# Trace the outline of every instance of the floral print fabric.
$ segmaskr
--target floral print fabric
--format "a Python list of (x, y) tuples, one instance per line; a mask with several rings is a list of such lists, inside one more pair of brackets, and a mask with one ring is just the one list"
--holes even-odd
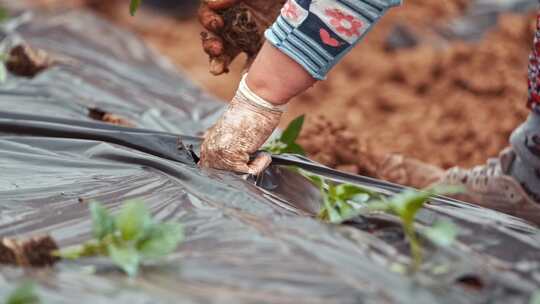
[(271, 28), (266, 31), (266, 37), (269, 42), (303, 66), (315, 79), (324, 79), (329, 70), (359, 41), (386, 12), (389, 8), (401, 4), (401, 0), (288, 0), (282, 9), (281, 14)]
[(528, 88), (528, 104), (527, 104), (530, 109), (534, 109), (538, 113), (540, 113), (540, 56), (539, 58), (540, 50), (540, 10), (537, 14), (536, 28), (536, 32), (534, 38), (533, 45), (531, 53), (529, 57)]

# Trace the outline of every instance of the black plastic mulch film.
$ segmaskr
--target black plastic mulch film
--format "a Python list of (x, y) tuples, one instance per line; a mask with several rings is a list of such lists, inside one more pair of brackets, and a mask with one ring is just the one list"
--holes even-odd
[[(185, 225), (187, 239), (165, 263), (146, 267), (136, 279), (130, 280), (104, 260), (91, 261), (98, 266), (95, 274), (87, 273), (89, 261), (63, 262), (48, 270), (24, 270), (0, 266), (0, 297), (28, 278), (35, 281), (44, 303), (300, 303), (527, 303), (530, 295), (538, 288), (540, 277), (540, 234), (537, 228), (509, 216), (443, 198), (435, 199), (418, 217), (418, 224), (432, 224), (436, 219), (451, 218), (461, 228), (458, 243), (448, 249), (425, 245), (425, 267), (414, 277), (391, 270), (408, 263), (407, 245), (398, 222), (392, 216), (380, 215), (361, 218), (348, 225), (327, 225), (309, 216), (319, 208), (318, 191), (303, 178), (282, 167), (293, 164), (337, 181), (347, 181), (389, 194), (400, 191), (401, 187), (370, 179), (336, 172), (304, 159), (284, 156), (276, 157), (273, 165), (257, 182), (231, 173), (198, 169), (188, 148), (199, 144), (198, 134), (214, 122), (224, 105), (202, 92), (164, 60), (147, 49), (135, 36), (84, 11), (46, 15), (25, 13), (7, 26), (1, 45), (6, 48), (20, 41), (70, 59), (69, 63), (52, 67), (32, 79), (10, 76), (0, 89), (0, 236), (28, 236), (50, 234), (63, 246), (76, 244), (90, 237), (91, 228), (87, 202), (95, 199), (116, 211), (126, 199), (143, 199), (158, 219), (177, 220)], [(136, 125), (135, 129), (107, 125), (88, 118), (88, 109), (94, 107), (123, 116)]]

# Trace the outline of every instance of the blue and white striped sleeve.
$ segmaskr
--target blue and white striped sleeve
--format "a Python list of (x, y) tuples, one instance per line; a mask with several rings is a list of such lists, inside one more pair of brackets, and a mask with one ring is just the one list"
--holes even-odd
[(265, 32), (265, 36), (270, 43), (304, 67), (314, 78), (321, 80), (325, 78), (330, 69), (362, 39), (385, 13), (390, 8), (401, 4), (401, 0), (288, 0), (282, 9), (280, 15), (272, 26)]

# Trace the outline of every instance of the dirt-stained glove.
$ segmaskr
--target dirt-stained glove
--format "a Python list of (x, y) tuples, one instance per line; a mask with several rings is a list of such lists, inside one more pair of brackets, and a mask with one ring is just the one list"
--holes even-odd
[(201, 0), (202, 2), (199, 11), (199, 21), (208, 32), (201, 33), (203, 48), (210, 58), (210, 72), (215, 75), (219, 75), (228, 72), (228, 67), (233, 60), (242, 52), (246, 53), (248, 58), (245, 66), (249, 66), (259, 51), (264, 41), (264, 32), (275, 20), (286, 0)]
[(266, 153), (260, 153), (250, 163), (250, 156), (258, 150), (268, 139), (279, 123), (283, 112), (281, 108), (274, 106), (256, 95), (247, 86), (244, 75), (236, 94), (230, 103), (226, 111), (215, 125), (209, 130), (201, 147), (201, 153), (200, 166), (251, 174), (258, 175), (271, 163), (271, 156)]

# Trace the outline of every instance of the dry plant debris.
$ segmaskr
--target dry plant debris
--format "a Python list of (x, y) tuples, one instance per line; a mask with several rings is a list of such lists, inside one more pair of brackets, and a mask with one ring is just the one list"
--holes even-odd
[(58, 249), (56, 242), (49, 236), (39, 236), (41, 237), (36, 237), (26, 240), (20, 240), (5, 237), (0, 240), (0, 264), (4, 264), (23, 267), (42, 267), (54, 265), (59, 259), (51, 254), (53, 251)]

